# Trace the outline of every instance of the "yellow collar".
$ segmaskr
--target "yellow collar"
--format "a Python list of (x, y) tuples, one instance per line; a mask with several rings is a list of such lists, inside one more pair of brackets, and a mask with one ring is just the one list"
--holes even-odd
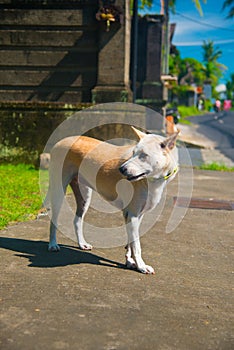
[(147, 178), (148, 181), (153, 182), (160, 180), (167, 180), (172, 176), (177, 173), (179, 169), (178, 166), (174, 168), (172, 172), (170, 172), (166, 175), (162, 177), (158, 178), (152, 178), (154, 177), (150, 178)]
[(178, 172), (179, 168), (178, 170), (178, 166), (176, 167), (175, 167), (173, 171), (168, 173), (167, 175), (162, 178), (165, 180), (166, 180)]

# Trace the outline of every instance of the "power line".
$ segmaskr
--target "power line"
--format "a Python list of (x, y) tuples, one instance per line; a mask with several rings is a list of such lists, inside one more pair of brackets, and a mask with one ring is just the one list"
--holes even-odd
[[(199, 41), (183, 42), (180, 41), (176, 42), (178, 41), (173, 42), (176, 46), (191, 47), (197, 47), (202, 45), (203, 43), (203, 41), (201, 40)], [(215, 45), (223, 45), (230, 44), (234, 42), (234, 37), (233, 39), (221, 40), (211, 40), (213, 41)]]
[(197, 20), (181, 13), (176, 11), (176, 12), (172, 14), (174, 14), (182, 17), (189, 20), (189, 21), (197, 23), (204, 26), (209, 27), (216, 29), (223, 30), (231, 32), (234, 32), (234, 29), (226, 28), (213, 25), (209, 23)]
[[(188, 16), (181, 13), (177, 11), (173, 11), (171, 9), (170, 12), (171, 14), (180, 16), (186, 19), (187, 19), (192, 22), (197, 23), (204, 26), (216, 29), (223, 30), (231, 32), (234, 32), (234, 29), (226, 28), (213, 25), (209, 23), (194, 19), (194, 18)], [(156, 3), (155, 4), (154, 6), (162, 8), (161, 7), (161, 5)]]

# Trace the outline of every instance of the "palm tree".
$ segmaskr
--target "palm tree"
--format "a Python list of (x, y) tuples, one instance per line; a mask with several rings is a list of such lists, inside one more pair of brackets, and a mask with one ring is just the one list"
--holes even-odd
[(217, 48), (217, 49), (214, 48), (214, 44), (213, 41), (209, 40), (206, 42), (207, 41), (203, 41), (203, 46), (202, 44), (203, 52), (203, 61), (206, 62), (212, 62), (216, 61), (221, 57), (222, 53), (222, 51)]
[(211, 83), (213, 87), (217, 84), (218, 80), (222, 77), (223, 72), (226, 68), (223, 64), (219, 63), (218, 60), (221, 56), (222, 55), (222, 51), (217, 48), (214, 47), (214, 45), (213, 41), (208, 40), (207, 42), (203, 40), (202, 50), (203, 48), (203, 58), (204, 66), (203, 70), (207, 79), (208, 80), (206, 81)]
[[(164, 14), (165, 12), (165, 7), (166, 1), (168, 1), (169, 7), (172, 11), (175, 11), (176, 5), (176, 0), (160, 0), (161, 4), (161, 14)], [(155, 0), (141, 0), (141, 8), (147, 7), (151, 7), (153, 5), (153, 1)], [(201, 4), (201, 1), (199, 0), (192, 0), (192, 1), (195, 5), (195, 6), (200, 14), (201, 15), (203, 15)], [(206, 0), (201, 0), (205, 3), (206, 3)], [(232, 0), (226, 0), (229, 1), (234, 1)]]
[[(227, 16), (228, 20), (229, 19), (234, 17), (234, 0), (224, 0), (222, 10), (229, 8), (229, 12)], [(169, 3), (169, 8), (173, 11), (175, 11), (176, 4), (176, 0), (161, 0), (161, 13), (164, 14), (165, 4), (166, 1), (170, 2)], [(192, 0), (192, 1), (200, 14), (202, 17), (203, 13), (201, 3), (201, 1), (199, 0)], [(143, 9), (146, 5), (146, 7), (151, 7), (153, 3), (154, 0), (141, 0), (141, 6)], [(201, 0), (205, 3), (208, 1), (206, 0)]]
[[(192, 0), (192, 1), (194, 4), (196, 8), (202, 17), (203, 13), (201, 5), (201, 1), (199, 0)], [(171, 11), (175, 11), (176, 5), (176, 0), (169, 0), (169, 7), (173, 10)], [(161, 8), (162, 6), (165, 1), (166, 0), (161, 0)], [(206, 3), (206, 0), (201, 0), (205, 3)]]
[(229, 8), (229, 12), (226, 18), (229, 19), (230, 19), (234, 17), (234, 0), (225, 0), (223, 4), (222, 10), (227, 9), (225, 8)]
[(230, 76), (230, 80), (228, 80), (226, 84), (226, 88), (227, 98), (232, 100), (234, 97), (234, 74), (233, 72)]

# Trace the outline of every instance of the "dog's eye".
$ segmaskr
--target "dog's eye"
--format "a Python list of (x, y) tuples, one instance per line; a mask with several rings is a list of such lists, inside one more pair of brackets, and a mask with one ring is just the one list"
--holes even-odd
[(165, 143), (162, 142), (160, 145), (162, 149), (165, 149), (166, 147)]
[(145, 161), (148, 155), (146, 153), (142, 152), (141, 152), (139, 156), (139, 159), (144, 161), (144, 159)]

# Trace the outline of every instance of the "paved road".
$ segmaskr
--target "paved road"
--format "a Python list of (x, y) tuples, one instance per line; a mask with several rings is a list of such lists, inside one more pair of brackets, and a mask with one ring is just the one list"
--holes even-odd
[[(189, 209), (181, 225), (170, 234), (165, 234), (165, 229), (173, 207), (172, 198), (177, 192), (177, 180), (169, 184), (167, 201), (164, 210), (155, 226), (142, 237), (143, 257), (156, 268), (156, 275), (147, 276), (124, 268), (124, 251), (123, 246), (109, 249), (95, 249), (91, 252), (84, 252), (77, 249), (75, 243), (60, 234), (58, 242), (62, 243), (61, 253), (51, 253), (47, 252), (49, 223), (47, 218), (11, 226), (0, 234), (0, 277), (0, 349), (5, 350), (186, 350), (234, 350), (233, 279), (233, 255), (232, 255), (234, 211), (226, 211), (195, 209)], [(212, 198), (234, 200), (234, 188), (231, 184), (233, 174), (216, 172), (194, 171), (194, 197)], [(110, 225), (113, 220), (96, 213), (94, 218), (86, 217), (98, 223), (106, 222)]]
[(214, 143), (214, 147), (222, 150), (225, 155), (233, 161), (234, 161), (234, 151), (233, 153), (234, 145), (234, 112), (222, 112), (216, 113), (212, 113), (206, 114), (202, 116), (196, 116), (189, 118), (196, 128), (196, 131), (200, 134), (204, 136), (212, 142)]
[[(234, 167), (234, 112), (222, 112), (218, 113), (210, 113), (200, 116), (194, 116), (189, 118), (192, 124), (190, 125), (179, 125), (181, 132), (181, 140), (183, 141), (188, 145), (188, 149), (192, 162), (193, 166), (199, 166), (203, 164), (209, 164), (214, 162), (219, 164), (223, 164), (229, 167)], [(181, 158), (181, 163), (183, 166), (183, 158)]]

